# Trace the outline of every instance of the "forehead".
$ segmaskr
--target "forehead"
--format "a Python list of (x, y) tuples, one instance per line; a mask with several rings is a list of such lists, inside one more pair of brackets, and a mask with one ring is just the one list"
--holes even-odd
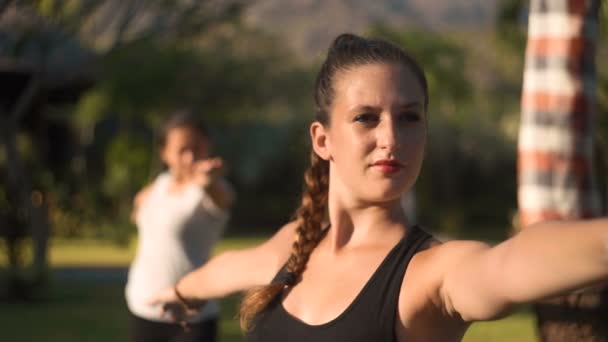
[(420, 82), (409, 68), (401, 65), (387, 64), (382, 64), (368, 64), (354, 67), (337, 72), (334, 87), (335, 94), (334, 105), (350, 107), (360, 105), (380, 106), (391, 105), (403, 105), (407, 104), (418, 103), (422, 106), (424, 105), (424, 91)]
[(187, 143), (193, 141), (201, 142), (206, 140), (204, 135), (196, 128), (188, 126), (179, 126), (171, 128), (167, 133), (166, 138), (166, 144), (172, 144)]

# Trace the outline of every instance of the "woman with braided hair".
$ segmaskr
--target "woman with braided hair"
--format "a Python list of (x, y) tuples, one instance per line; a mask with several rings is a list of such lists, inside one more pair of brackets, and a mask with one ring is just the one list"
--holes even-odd
[(608, 278), (608, 220), (545, 222), (526, 229), (516, 236), (494, 247), (475, 241), (438, 242), (420, 228), (409, 223), (400, 205), (400, 197), (413, 186), (421, 169), (427, 136), (428, 85), (421, 67), (404, 51), (389, 42), (344, 34), (335, 39), (317, 78), (315, 92), (316, 116), (310, 128), (312, 146), (310, 167), (305, 174), (305, 190), (294, 220), (283, 227), (265, 243), (249, 249), (222, 253), (180, 280), (174, 287), (163, 290), (150, 300), (178, 321), (197, 311), (207, 299), (221, 297), (240, 291), (248, 291), (240, 310), (241, 325), (249, 341), (459, 341), (472, 321), (499, 319), (520, 304), (595, 284)]

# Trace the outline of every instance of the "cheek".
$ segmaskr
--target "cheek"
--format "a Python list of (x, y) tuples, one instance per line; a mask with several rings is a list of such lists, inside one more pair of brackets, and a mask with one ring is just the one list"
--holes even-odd
[(352, 130), (348, 132), (348, 136), (346, 137), (344, 145), (348, 149), (351, 156), (355, 157), (359, 157), (371, 153), (376, 147), (376, 138), (373, 131), (371, 130), (352, 129)]
[(169, 150), (165, 155), (165, 162), (171, 166), (176, 168), (181, 166), (183, 163), (183, 154), (178, 151), (173, 151)]
[(350, 186), (357, 187), (367, 176), (370, 157), (375, 149), (375, 143), (372, 134), (362, 134), (355, 130), (343, 132), (339, 138), (333, 141), (331, 158), (333, 166), (340, 178)]
[(371, 153), (376, 148), (375, 140), (372, 132), (368, 130), (367, 131), (354, 129), (346, 130), (340, 134), (336, 142), (336, 147), (335, 151), (341, 155), (343, 159), (353, 160), (354, 159), (359, 159)]
[(174, 154), (170, 154), (166, 159), (167, 164), (172, 167), (179, 167), (180, 163), (180, 161), (179, 156)]
[(166, 163), (171, 163), (172, 159), (172, 155), (169, 150), (165, 149), (161, 152), (161, 159)]

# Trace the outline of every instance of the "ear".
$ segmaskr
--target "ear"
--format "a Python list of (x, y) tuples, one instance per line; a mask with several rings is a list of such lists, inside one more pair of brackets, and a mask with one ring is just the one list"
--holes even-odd
[(327, 130), (325, 126), (318, 122), (313, 122), (310, 127), (310, 132), (313, 150), (319, 157), (325, 160), (330, 160), (331, 156), (330, 149), (330, 143)]

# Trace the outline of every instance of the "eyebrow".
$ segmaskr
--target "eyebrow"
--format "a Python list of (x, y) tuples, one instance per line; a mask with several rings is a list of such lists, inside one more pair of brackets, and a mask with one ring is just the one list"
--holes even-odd
[[(359, 105), (352, 107), (351, 110), (356, 111), (376, 111), (381, 109), (381, 107), (369, 105)], [(402, 104), (398, 106), (401, 109), (416, 109), (421, 108), (423, 107), (421, 103), (417, 101), (413, 102), (410, 102)]]

